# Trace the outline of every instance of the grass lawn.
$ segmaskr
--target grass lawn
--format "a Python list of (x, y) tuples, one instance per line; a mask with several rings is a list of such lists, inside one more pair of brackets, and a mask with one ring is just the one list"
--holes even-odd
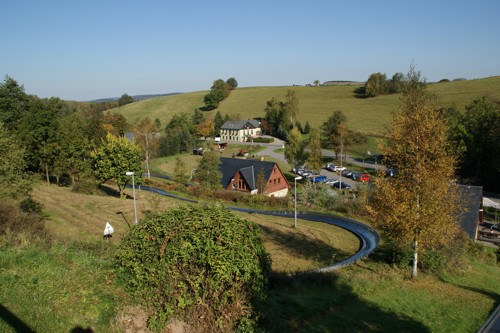
[[(169, 175), (174, 175), (175, 166), (177, 157), (179, 158), (185, 163), (186, 169), (190, 176), (191, 171), (197, 167), (202, 156), (198, 155), (194, 155), (191, 153), (183, 153), (175, 156), (163, 157), (157, 158), (151, 161), (150, 166), (152, 172), (157, 173)], [(252, 146), (239, 144), (231, 144), (225, 149), (220, 151), (221, 153), (220, 157), (232, 157), (234, 153), (235, 156), (243, 149), (248, 151), (250, 155), (257, 154), (266, 147), (256, 144)]]
[(282, 275), (275, 278), (265, 306), (268, 311), (263, 324), (269, 331), (320, 332), (474, 332), (482, 325), (490, 313), (500, 302), (500, 266), (471, 260), (466, 266), (463, 272), (458, 275), (438, 278), (432, 275), (421, 274), (416, 280), (409, 279), (410, 267), (405, 270), (389, 267), (385, 262), (381, 262), (376, 259), (368, 259), (359, 264), (340, 270), (327, 276), (300, 276), (293, 278)]

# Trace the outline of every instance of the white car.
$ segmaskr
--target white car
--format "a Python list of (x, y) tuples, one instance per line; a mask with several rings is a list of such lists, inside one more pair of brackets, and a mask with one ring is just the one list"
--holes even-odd
[(324, 183), (328, 185), (332, 185), (338, 182), (338, 180), (334, 179), (327, 179)]

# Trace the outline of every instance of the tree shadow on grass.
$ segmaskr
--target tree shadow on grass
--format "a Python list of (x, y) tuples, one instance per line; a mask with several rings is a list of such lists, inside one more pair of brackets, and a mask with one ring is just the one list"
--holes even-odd
[(494, 292), (485, 289), (466, 286), (458, 284), (453, 284), (456, 286), (462, 289), (474, 292), (475, 293), (481, 294), (491, 299), (495, 302), (495, 307), (499, 305), (500, 303), (500, 295)]
[[(100, 191), (109, 196), (117, 198), (121, 198), (120, 193), (119, 191), (105, 184), (101, 184), (99, 188)], [(125, 195), (124, 199), (133, 199), (133, 196), (131, 196), (125, 193)]]
[(16, 332), (24, 332), (28, 333), (31, 332), (35, 332), (32, 328), (27, 325), (22, 319), (18, 317), (6, 307), (2, 304), (0, 304), (0, 319), (1, 319)]
[(366, 90), (364, 86), (360, 87), (359, 87), (355, 89), (354, 90), (354, 97), (359, 99), (363, 99), (367, 98), (366, 94)]
[(277, 229), (264, 226), (260, 226), (261, 234), (266, 238), (281, 246), (286, 247), (286, 252), (292, 254), (294, 257), (317, 261), (321, 264), (326, 266), (334, 264), (333, 259), (337, 262), (351, 257), (355, 253), (350, 253), (336, 248), (320, 240), (310, 238), (302, 234), (296, 234), (288, 232), (284, 232)]
[(430, 332), (429, 328), (417, 321), (403, 314), (399, 314), (384, 310), (374, 304), (362, 299), (355, 294), (350, 286), (339, 280), (337, 273), (323, 273), (275, 274), (271, 275), (267, 298), (260, 306), (262, 318), (258, 325), (268, 332)]

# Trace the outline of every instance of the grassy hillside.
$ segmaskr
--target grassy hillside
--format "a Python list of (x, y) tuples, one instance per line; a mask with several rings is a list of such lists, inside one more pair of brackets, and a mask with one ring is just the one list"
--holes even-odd
[[(353, 129), (367, 133), (381, 133), (391, 119), (391, 112), (397, 108), (399, 101), (399, 95), (384, 96), (366, 99), (356, 97), (354, 91), (360, 85), (338, 85), (315, 87), (266, 87), (238, 88), (220, 105), (219, 109), (222, 114), (228, 114), (232, 116), (238, 116), (242, 119), (264, 116), (264, 109), (267, 101), (274, 97), (283, 101), (288, 90), (294, 89), (299, 97), (299, 119), (303, 124), (308, 120), (313, 127), (319, 127), (333, 111), (340, 110), (346, 114), (348, 126)], [(147, 116), (152, 119), (159, 118), (165, 125), (174, 114), (184, 112), (192, 112), (196, 108), (203, 107), (203, 97), (208, 91), (202, 91), (179, 95), (162, 97), (133, 103), (122, 107), (116, 110), (125, 116), (130, 123)], [(437, 94), (442, 106), (446, 107), (453, 106), (463, 111), (468, 104), (475, 98), (485, 95), (500, 100), (500, 75), (483, 79), (429, 84), (429, 90)], [(216, 110), (206, 113), (210, 115), (215, 115)]]
[[(471, 332), (478, 329), (500, 300), (500, 267), (492, 263), (488, 264), (471, 258), (464, 266), (460, 274), (435, 276), (421, 273), (416, 280), (408, 279), (410, 268), (400, 269), (388, 265), (385, 261), (387, 250), (383, 245), (368, 259), (334, 273), (317, 276), (301, 275), (289, 275), (291, 271), (316, 267), (339, 257), (355, 252), (360, 243), (356, 237), (337, 227), (299, 220), (299, 228), (291, 228), (289, 219), (242, 213), (243, 217), (258, 223), (261, 227), (266, 246), (274, 261), (273, 267), (275, 271), (263, 310), (264, 317), (262, 328), (270, 332)], [(44, 205), (44, 210), (48, 217), (47, 226), (58, 242), (54, 246), (30, 244), (26, 241), (12, 247), (8, 234), (0, 236), (0, 266), (2, 270), (0, 277), (0, 297), (4, 306), (36, 332), (62, 332), (91, 330), (98, 332), (140, 331), (130, 327), (140, 324), (144, 329), (147, 316), (137, 307), (132, 307), (134, 302), (117, 283), (111, 264), (113, 250), (128, 228), (125, 221), (115, 212), (123, 211), (128, 220), (132, 220), (132, 200), (123, 200), (113, 196), (76, 194), (65, 188), (40, 184), (36, 188), (32, 196)], [(147, 209), (162, 209), (181, 204), (176, 200), (155, 196), (144, 191), (137, 192), (139, 213)], [(108, 242), (101, 239), (106, 219), (116, 228), (115, 236)], [(0, 333), (13, 331), (6, 322), (0, 320)]]

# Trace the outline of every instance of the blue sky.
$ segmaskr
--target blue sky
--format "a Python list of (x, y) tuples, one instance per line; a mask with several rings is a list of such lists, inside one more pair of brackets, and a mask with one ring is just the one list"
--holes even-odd
[(348, 1), (282, 0), (224, 1), (184, 1), (52, 0), (0, 0), (0, 76), (9, 75), (25, 86), (25, 92), (43, 97), (57, 96), (64, 99), (87, 100), (115, 96), (208, 90), (215, 79), (235, 77), (240, 87), (306, 84), (315, 81), (342, 80), (365, 81), (371, 73), (381, 72), (390, 77), (396, 72), (406, 73), (413, 62), (428, 81), (463, 77), (469, 79), (500, 75), (500, 0), (453, 1), (378, 1), (368, 0)]

